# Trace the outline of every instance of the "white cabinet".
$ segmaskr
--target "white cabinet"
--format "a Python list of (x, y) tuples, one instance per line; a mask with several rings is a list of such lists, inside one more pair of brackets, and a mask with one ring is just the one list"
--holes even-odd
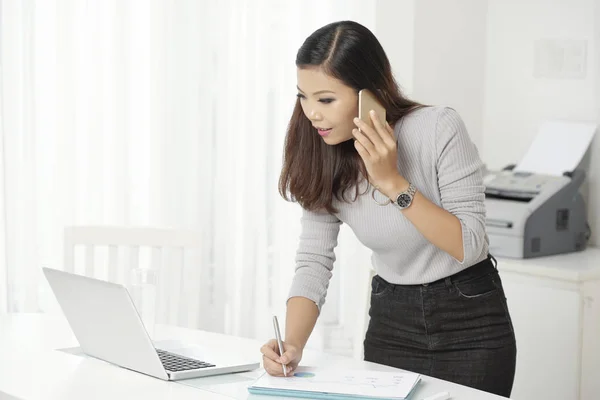
[(547, 399), (575, 399), (578, 392), (581, 337), (580, 295), (577, 288), (565, 288), (545, 278), (525, 278), (516, 273), (500, 272), (503, 282), (517, 340), (517, 366), (514, 387), (511, 398), (518, 400), (542, 398)]
[(548, 400), (594, 400), (600, 397), (600, 249), (590, 249), (580, 253), (524, 260), (498, 259), (498, 266), (505, 290), (517, 340), (517, 366), (514, 386), (511, 398), (517, 400), (543, 399)]

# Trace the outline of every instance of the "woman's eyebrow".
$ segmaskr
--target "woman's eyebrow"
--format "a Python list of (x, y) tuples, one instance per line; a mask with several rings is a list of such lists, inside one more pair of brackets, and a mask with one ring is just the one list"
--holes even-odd
[[(334, 91), (328, 90), (323, 90), (315, 92), (314, 91), (313, 95), (316, 95), (324, 93), (335, 93)], [(304, 93), (301, 89), (297, 86), (297, 88), (299, 92)]]

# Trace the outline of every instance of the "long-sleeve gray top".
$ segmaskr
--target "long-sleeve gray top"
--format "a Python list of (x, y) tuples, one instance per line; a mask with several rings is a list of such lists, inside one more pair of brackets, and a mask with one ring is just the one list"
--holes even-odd
[[(301, 296), (314, 301), (320, 309), (324, 303), (335, 259), (334, 252), (341, 222), (348, 224), (360, 242), (372, 250), (372, 264), (377, 274), (387, 281), (396, 284), (419, 284), (428, 283), (454, 274), (486, 258), (488, 251), (488, 239), (485, 228), (485, 215), (483, 173), (483, 164), (461, 118), (455, 110), (445, 107), (425, 107), (413, 112), (396, 123), (394, 130), (398, 145), (398, 171), (409, 181), (429, 200), (456, 216), (461, 222), (464, 253), (464, 259), (460, 262), (428, 241), (403, 214), (400, 209), (391, 204), (384, 206), (376, 204), (371, 196), (371, 189), (366, 182), (360, 183), (360, 193), (369, 190), (350, 203), (333, 200), (338, 213), (303, 211), (301, 222), (302, 228), (296, 258), (296, 271), (288, 297)], [(387, 200), (382, 193), (376, 192), (376, 199), (380, 202)]]

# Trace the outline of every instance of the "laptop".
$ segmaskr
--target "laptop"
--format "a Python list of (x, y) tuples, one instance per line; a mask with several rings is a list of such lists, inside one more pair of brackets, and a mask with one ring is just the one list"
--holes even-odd
[(194, 345), (190, 352), (201, 357), (189, 357), (156, 348), (150, 338), (126, 288), (121, 285), (48, 268), (42, 269), (83, 352), (88, 355), (131, 370), (165, 380), (178, 380), (224, 374), (248, 371), (258, 368), (260, 364), (254, 359), (245, 359), (229, 353), (226, 348), (210, 343), (204, 343), (199, 347)]

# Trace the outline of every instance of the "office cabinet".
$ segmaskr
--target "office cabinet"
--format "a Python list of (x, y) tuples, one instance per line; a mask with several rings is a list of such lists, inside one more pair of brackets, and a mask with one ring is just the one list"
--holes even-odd
[(549, 400), (558, 399), (588, 400), (597, 399), (600, 392), (600, 289), (600, 249), (589, 249), (584, 252), (525, 260), (499, 259), (498, 267), (505, 291), (517, 341), (517, 366), (514, 386), (511, 398), (517, 400), (527, 400), (535, 398)]

